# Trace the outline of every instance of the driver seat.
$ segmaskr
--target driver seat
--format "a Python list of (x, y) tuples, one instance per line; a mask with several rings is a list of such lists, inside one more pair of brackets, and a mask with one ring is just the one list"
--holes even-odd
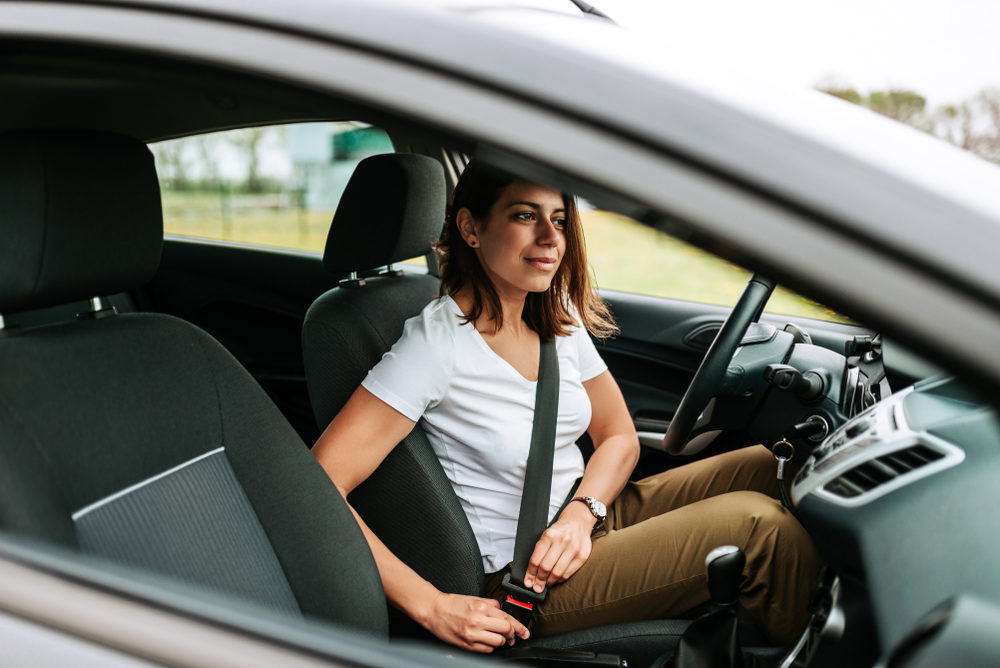
[[(484, 571), (476, 540), (458, 499), (419, 423), (367, 480), (350, 494), (349, 501), (370, 527), (397, 556), (442, 591), (477, 596), (484, 594)], [(373, 278), (346, 281), (318, 298), (307, 312), (303, 330), (303, 352), (310, 399), (319, 428), (324, 430), (373, 366), (401, 335), (406, 320), (418, 314), (439, 290), (438, 280), (430, 275), (390, 273)], [(345, 190), (330, 228), (324, 256), (325, 269), (337, 275), (366, 271), (428, 253), (444, 222), (446, 193), (442, 166), (431, 157), (403, 154), (371, 156), (360, 163)], [(629, 666), (646, 666), (675, 647), (689, 620), (652, 620), (591, 628), (528, 641), (527, 646), (610, 653), (625, 657)], [(430, 636), (403, 614), (390, 609), (390, 630), (397, 635)]]

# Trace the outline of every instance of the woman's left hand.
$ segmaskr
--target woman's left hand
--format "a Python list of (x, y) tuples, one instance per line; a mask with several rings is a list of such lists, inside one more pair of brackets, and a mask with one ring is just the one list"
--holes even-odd
[(525, 587), (540, 593), (546, 587), (564, 581), (574, 574), (588, 559), (592, 549), (591, 532), (596, 521), (585, 504), (579, 503), (570, 503), (555, 522), (545, 530), (537, 543), (529, 561), (525, 577)]
[[(609, 506), (622, 490), (638, 460), (639, 444), (631, 416), (621, 393), (610, 372), (606, 370), (597, 376), (583, 383), (592, 407), (592, 417), (588, 432), (596, 448), (588, 463), (576, 494), (592, 496), (603, 500)], [(536, 544), (526, 569), (525, 586), (539, 593), (547, 586), (563, 582), (576, 573), (588, 559), (593, 548), (591, 534), (596, 521), (586, 503), (569, 502), (559, 517), (542, 535)]]

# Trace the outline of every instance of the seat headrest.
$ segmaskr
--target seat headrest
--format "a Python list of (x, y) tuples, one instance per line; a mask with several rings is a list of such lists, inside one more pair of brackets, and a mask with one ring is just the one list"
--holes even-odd
[(159, 188), (152, 155), (144, 143), (129, 137), (107, 133), (72, 131), (26, 131), (0, 134), (0, 289), (0, 314), (49, 306), (128, 290), (147, 282), (157, 270), (162, 244), (162, 215)]
[(386, 154), (368, 157), (358, 164), (340, 200), (332, 222), (324, 253), (324, 265), (328, 271), (339, 274), (371, 269), (426, 254), (439, 236), (444, 223), (446, 194), (443, 166), (433, 158), (414, 154)]

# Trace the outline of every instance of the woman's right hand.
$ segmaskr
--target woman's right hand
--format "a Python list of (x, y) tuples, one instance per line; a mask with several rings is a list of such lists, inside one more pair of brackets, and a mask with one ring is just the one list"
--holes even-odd
[(468, 650), (487, 653), (505, 645), (512, 645), (517, 637), (527, 639), (529, 635), (528, 628), (500, 609), (500, 604), (497, 600), (438, 592), (422, 622), (425, 627), (441, 640)]

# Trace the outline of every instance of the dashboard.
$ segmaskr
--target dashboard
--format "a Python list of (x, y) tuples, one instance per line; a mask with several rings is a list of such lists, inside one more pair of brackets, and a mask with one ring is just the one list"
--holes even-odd
[(940, 611), (970, 593), (1000, 608), (1000, 422), (992, 407), (952, 378), (933, 378), (899, 391), (856, 415), (830, 434), (809, 456), (791, 484), (791, 501), (837, 580), (839, 616), (844, 619), (842, 638), (827, 641), (842, 646), (827, 652), (836, 658), (827, 665), (868, 665), (905, 645), (910, 655), (934, 635), (914, 632), (926, 625), (928, 616), (943, 618)]
[[(800, 470), (793, 483), (791, 496), (795, 506), (807, 495), (815, 495), (830, 503), (848, 507), (860, 506), (917, 480), (961, 463), (965, 457), (965, 450), (937, 436), (922, 426), (919, 419), (912, 422), (907, 416), (907, 401), (925, 403), (912, 396), (918, 390), (911, 386), (864, 411), (833, 432), (812, 454)], [(939, 410), (953, 410), (958, 416), (964, 404), (940, 405)]]

